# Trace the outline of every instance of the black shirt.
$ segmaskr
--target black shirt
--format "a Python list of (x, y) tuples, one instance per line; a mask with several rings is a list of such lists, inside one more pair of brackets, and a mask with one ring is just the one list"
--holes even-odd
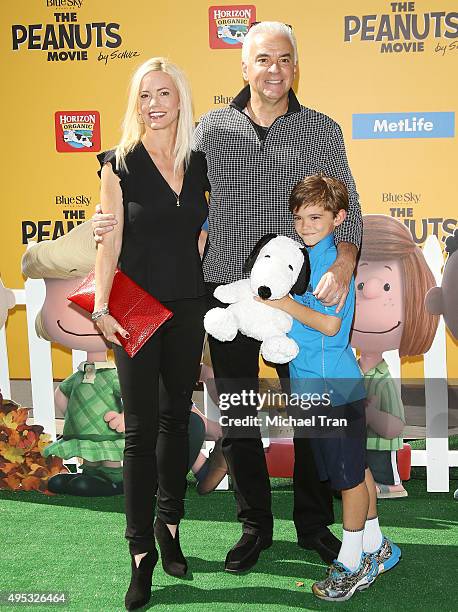
[(123, 242), (118, 264), (119, 268), (148, 292), (161, 301), (166, 301), (203, 296), (205, 292), (200, 258), (197, 244), (201, 227), (207, 217), (208, 209), (205, 193), (209, 188), (205, 158), (202, 154), (193, 152), (185, 172), (182, 189), (177, 207), (177, 197), (157, 168), (143, 144), (139, 143), (126, 157), (127, 172), (116, 168), (115, 154), (113, 150), (101, 153), (97, 157), (101, 165), (111, 163), (113, 170), (120, 178), (124, 210)]
[(269, 127), (263, 126), (260, 125), (256, 123), (250, 118), (250, 120), (257, 133), (258, 136), (261, 141), (265, 141), (267, 134), (269, 130)]

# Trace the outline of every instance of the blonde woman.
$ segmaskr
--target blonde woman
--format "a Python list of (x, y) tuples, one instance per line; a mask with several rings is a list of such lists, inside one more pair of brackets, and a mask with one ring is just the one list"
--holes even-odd
[[(188, 426), (192, 391), (198, 375), (203, 339), (203, 317), (206, 305), (198, 242), (199, 232), (208, 212), (205, 193), (208, 189), (205, 159), (191, 150), (193, 119), (190, 90), (183, 72), (165, 58), (157, 57), (149, 60), (139, 67), (132, 78), (121, 140), (116, 149), (98, 156), (101, 166), (101, 201), (103, 212), (114, 214), (117, 223), (98, 248), (96, 262), (96, 297), (93, 318), (107, 340), (113, 342), (125, 412), (124, 490), (127, 525), (126, 533), (132, 558), (132, 579), (124, 602), (129, 611), (142, 606), (150, 599), (152, 575), (158, 557), (154, 538), (159, 542), (164, 570), (173, 576), (184, 576), (188, 566), (180, 548), (178, 524), (183, 516), (188, 456)], [(128, 334), (110, 314), (107, 307), (115, 269), (117, 265), (136, 282), (167, 306), (174, 314), (132, 359), (126, 354), (115, 334)], [(159, 404), (158, 383), (160, 374), (170, 397), (168, 405)], [(157, 516), (153, 529), (154, 499), (159, 479)]]

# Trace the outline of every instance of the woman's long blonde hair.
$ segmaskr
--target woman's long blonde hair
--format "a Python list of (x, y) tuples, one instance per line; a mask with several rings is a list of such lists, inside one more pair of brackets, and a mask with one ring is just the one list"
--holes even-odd
[(145, 130), (144, 123), (140, 122), (138, 114), (139, 93), (142, 80), (147, 73), (154, 71), (159, 71), (168, 74), (172, 79), (178, 91), (180, 103), (176, 141), (174, 151), (175, 157), (174, 172), (187, 165), (190, 157), (194, 125), (191, 92), (188, 80), (180, 68), (163, 57), (153, 57), (141, 65), (134, 73), (130, 85), (127, 107), (122, 126), (122, 134), (121, 139), (116, 149), (116, 160), (117, 168), (127, 169), (125, 161), (126, 155), (140, 142)]

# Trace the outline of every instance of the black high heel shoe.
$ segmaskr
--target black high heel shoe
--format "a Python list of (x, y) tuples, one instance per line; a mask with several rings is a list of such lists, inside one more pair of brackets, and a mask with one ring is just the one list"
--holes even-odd
[(186, 576), (187, 568), (187, 562), (181, 550), (179, 538), (179, 526), (177, 525), (175, 537), (173, 537), (167, 525), (158, 517), (155, 522), (154, 527), (154, 532), (156, 540), (160, 547), (162, 564), (164, 571), (171, 576), (180, 577)]
[(146, 554), (140, 561), (138, 568), (135, 561), (135, 555), (131, 555), (131, 582), (125, 596), (125, 606), (126, 610), (134, 610), (147, 604), (151, 597), (152, 574), (155, 566), (158, 560), (158, 551), (155, 549)]

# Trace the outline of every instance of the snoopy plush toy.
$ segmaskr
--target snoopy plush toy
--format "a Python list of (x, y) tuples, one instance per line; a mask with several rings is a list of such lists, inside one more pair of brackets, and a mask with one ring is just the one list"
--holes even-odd
[(204, 319), (204, 325), (207, 332), (220, 341), (232, 341), (239, 332), (262, 342), (260, 350), (265, 361), (282, 364), (291, 361), (299, 352), (297, 344), (285, 334), (291, 330), (293, 318), (282, 310), (272, 308), (256, 300), (257, 296), (265, 300), (275, 300), (290, 294), (303, 295), (307, 289), (310, 277), (310, 266), (307, 250), (297, 242), (287, 237), (274, 234), (267, 234), (258, 241), (244, 265), (243, 271), (250, 274), (250, 278), (244, 279), (217, 287), (213, 295), (220, 301), (230, 305), (226, 308), (214, 308), (208, 311)]

